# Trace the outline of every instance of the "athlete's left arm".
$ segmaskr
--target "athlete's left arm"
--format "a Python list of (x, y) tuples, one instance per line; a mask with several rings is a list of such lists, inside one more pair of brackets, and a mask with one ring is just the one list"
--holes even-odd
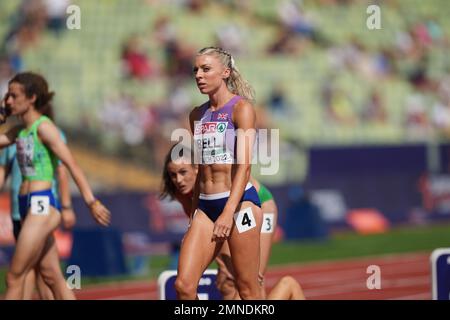
[(109, 224), (110, 220), (110, 213), (94, 196), (89, 184), (83, 172), (75, 160), (70, 150), (61, 137), (57, 128), (52, 122), (44, 121), (38, 126), (38, 135), (44, 144), (50, 148), (53, 152), (64, 164), (71, 174), (74, 180), (77, 185), (84, 200), (89, 207), (92, 214), (97, 222), (105, 226)]
[(213, 235), (220, 238), (222, 234), (229, 235), (231, 230), (233, 216), (245, 190), (246, 185), (249, 181), (251, 170), (252, 151), (256, 133), (255, 127), (256, 117), (255, 111), (252, 105), (247, 100), (242, 100), (234, 107), (233, 119), (236, 129), (237, 140), (236, 151), (236, 165), (229, 198), (220, 217), (216, 222), (214, 229)]

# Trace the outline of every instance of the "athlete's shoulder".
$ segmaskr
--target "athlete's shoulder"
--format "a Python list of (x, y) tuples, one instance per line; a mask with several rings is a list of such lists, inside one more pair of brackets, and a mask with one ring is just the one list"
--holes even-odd
[[(60, 136), (59, 130), (53, 122), (48, 118), (43, 121), (38, 125), (37, 130), (37, 134), (38, 134), (40, 138), (44, 138), (47, 139), (56, 136)], [(49, 121), (46, 120), (48, 119)]]
[(234, 106), (234, 113), (255, 114), (255, 110), (253, 104), (248, 100), (244, 98), (242, 98), (238, 100)]
[(47, 116), (43, 115), (41, 115), (39, 119), (36, 122), (36, 123), (39, 128), (42, 124), (46, 123), (49, 123), (54, 124), (53, 120)]
[(247, 99), (243, 98), (238, 101), (234, 107), (233, 114), (233, 121), (237, 121), (247, 119), (254, 119), (256, 116), (255, 110), (253, 104), (249, 101)]
[(58, 132), (59, 130), (51, 119), (47, 117), (43, 116), (38, 124), (37, 129), (39, 131), (43, 129), (45, 130), (45, 129), (49, 128), (56, 129)]

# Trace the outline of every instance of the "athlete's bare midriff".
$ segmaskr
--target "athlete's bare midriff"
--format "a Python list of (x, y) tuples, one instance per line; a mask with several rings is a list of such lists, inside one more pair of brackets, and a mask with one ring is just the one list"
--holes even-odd
[(200, 181), (199, 185), (200, 193), (207, 194), (211, 194), (225, 192), (230, 191), (235, 171), (233, 165), (229, 164), (210, 164), (206, 165), (200, 165), (199, 169), (200, 177)]
[(23, 181), (20, 187), (19, 193), (20, 195), (24, 195), (33, 192), (45, 190), (53, 188), (52, 187), (52, 182), (50, 181), (40, 181), (38, 180), (34, 181), (30, 181), (27, 180)]

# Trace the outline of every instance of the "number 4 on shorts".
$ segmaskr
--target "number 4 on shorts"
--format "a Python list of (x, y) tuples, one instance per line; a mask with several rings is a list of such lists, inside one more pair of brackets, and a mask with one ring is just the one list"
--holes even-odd
[(239, 233), (242, 233), (256, 227), (256, 221), (252, 211), (251, 207), (249, 207), (234, 214), (234, 221)]

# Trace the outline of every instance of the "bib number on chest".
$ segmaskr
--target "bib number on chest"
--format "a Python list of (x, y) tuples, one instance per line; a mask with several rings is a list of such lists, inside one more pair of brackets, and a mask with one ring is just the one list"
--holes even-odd
[(195, 128), (194, 135), (197, 150), (201, 152), (203, 164), (210, 164), (219, 163), (223, 164), (228, 163), (232, 163), (232, 158), (230, 153), (227, 149), (226, 142), (226, 136), (227, 122), (208, 122), (204, 123), (198, 123)]
[(28, 136), (23, 138), (18, 138), (16, 143), (17, 151), (17, 158), (22, 174), (28, 176), (35, 176), (35, 169), (33, 164), (34, 150), (34, 143), (33, 136)]

